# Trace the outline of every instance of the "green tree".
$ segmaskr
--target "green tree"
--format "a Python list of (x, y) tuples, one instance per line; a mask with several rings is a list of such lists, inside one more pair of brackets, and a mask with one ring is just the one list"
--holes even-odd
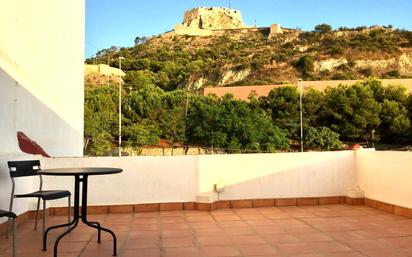
[(134, 90), (138, 90), (145, 87), (150, 86), (155, 86), (155, 76), (152, 72), (145, 70), (139, 70), (137, 71), (128, 71), (124, 77), (125, 87), (131, 87), (133, 91)]
[(382, 104), (382, 109), (380, 117), (382, 121), (380, 128), (380, 134), (384, 137), (388, 137), (393, 140), (392, 136), (397, 135), (402, 135), (406, 133), (410, 127), (410, 121), (408, 115), (407, 109), (399, 102), (391, 100), (385, 99)]
[(299, 102), (299, 93), (296, 87), (288, 86), (273, 89), (267, 97), (262, 98), (262, 108), (264, 109), (271, 115), (274, 125), (279, 127), (287, 132), (288, 137), (295, 139), (299, 137), (298, 133), (298, 129), (300, 125)]
[(269, 115), (261, 109), (253, 108), (246, 102), (234, 99), (233, 96), (227, 95), (221, 99), (221, 105), (223, 105), (224, 110), (222, 124), (224, 124), (224, 128), (228, 133), (229, 145), (232, 146), (236, 143), (242, 149), (254, 151), (258, 152), (263, 151), (267, 151), (271, 152), (280, 149), (287, 149), (289, 146), (288, 140), (284, 132), (279, 129), (278, 127), (274, 126)]
[(322, 119), (324, 125), (339, 133), (343, 138), (351, 140), (366, 140), (370, 139), (371, 131), (377, 129), (381, 122), (379, 115), (380, 115), (381, 107), (379, 103), (374, 99), (373, 92), (371, 88), (360, 83), (357, 83), (349, 87), (340, 85), (336, 88), (328, 88), (326, 91), (326, 95), (325, 110)]
[(270, 116), (259, 108), (251, 108), (248, 103), (235, 99), (230, 95), (226, 95), (220, 99), (212, 96), (204, 97), (199, 97), (193, 100), (189, 109), (187, 133), (188, 141), (193, 144), (199, 144), (203, 146), (212, 146), (216, 148), (222, 148), (230, 152), (252, 151), (256, 152), (263, 151), (274, 151), (278, 149), (285, 149), (289, 147), (288, 140), (284, 132), (272, 124)]
[(113, 86), (107, 87), (86, 87), (85, 92), (84, 117), (85, 153), (93, 155), (102, 155), (110, 149), (113, 143), (114, 137), (117, 133), (118, 126), (117, 122), (118, 116), (117, 105), (118, 107), (118, 96), (117, 87)]
[(87, 146), (87, 148), (86, 153), (95, 156), (103, 156), (111, 152), (113, 146), (112, 142), (114, 138), (113, 137), (109, 132), (105, 131), (100, 131), (96, 133), (95, 133)]
[(148, 39), (146, 36), (137, 36), (134, 41), (135, 46), (138, 45), (145, 43)]
[(187, 139), (189, 144), (194, 145), (198, 145), (208, 147), (212, 146), (217, 147), (225, 147), (227, 140), (227, 136), (226, 132), (221, 129), (219, 118), (221, 117), (222, 110), (221, 106), (218, 105), (218, 101), (217, 97), (209, 96), (203, 97), (199, 96), (193, 98), (191, 102), (187, 120)]
[(385, 96), (385, 99), (392, 101), (395, 101), (405, 106), (407, 105), (408, 100), (408, 96), (405, 87), (400, 85), (390, 85), (386, 87), (385, 88), (384, 92)]
[(186, 141), (186, 110), (188, 103), (189, 99), (191, 98), (190, 93), (184, 90), (174, 90), (176, 91), (166, 92), (162, 97), (162, 103), (164, 110), (160, 119), (160, 125), (162, 129), (162, 133), (165, 138), (174, 146), (177, 144), (185, 145)]
[(368, 79), (363, 82), (363, 85), (371, 88), (373, 92), (375, 100), (381, 105), (381, 109), (380, 118), (382, 122), (379, 127), (377, 132), (384, 140), (393, 142), (395, 140), (394, 136), (401, 136), (405, 135), (408, 131), (410, 127), (410, 119), (408, 116), (408, 97), (406, 93), (406, 88), (402, 86), (395, 85), (391, 85), (384, 87), (380, 81), (373, 79)]
[(161, 131), (159, 127), (159, 121), (163, 111), (161, 98), (164, 91), (153, 85), (148, 85), (132, 92), (126, 97), (125, 102), (122, 107), (123, 119), (122, 118), (123, 128), (123, 138), (127, 145), (136, 147), (140, 151), (144, 145), (154, 145), (159, 142), (161, 135)]
[(123, 129), (125, 138), (127, 138), (126, 145), (132, 146), (136, 148), (140, 152), (143, 146), (150, 145), (158, 145), (160, 138), (160, 130), (158, 125), (154, 122), (148, 119), (144, 119), (139, 122), (130, 124)]
[(324, 23), (322, 24), (316, 25), (314, 28), (314, 30), (315, 32), (323, 34), (328, 33), (332, 31), (332, 27), (329, 25)]
[(162, 100), (163, 90), (157, 87), (152, 85), (148, 85), (140, 89), (129, 94), (127, 98), (127, 104), (124, 109), (125, 115), (133, 122), (137, 122), (147, 118), (153, 121), (158, 121), (163, 111)]
[(325, 95), (323, 92), (310, 88), (310, 89), (306, 91), (303, 95), (302, 101), (303, 113), (303, 122), (305, 126), (316, 127), (320, 126), (320, 122), (319, 120), (325, 107), (324, 108), (325, 102)]

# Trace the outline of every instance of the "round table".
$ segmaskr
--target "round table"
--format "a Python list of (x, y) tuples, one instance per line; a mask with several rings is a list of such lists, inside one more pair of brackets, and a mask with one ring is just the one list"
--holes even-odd
[[(77, 168), (67, 168), (47, 169), (39, 170), (38, 174), (44, 175), (61, 176), (75, 176), (74, 199), (74, 210), (73, 219), (70, 223), (58, 225), (47, 228), (43, 236), (43, 251), (46, 251), (47, 237), (48, 232), (54, 229), (68, 226), (70, 228), (56, 238), (54, 246), (54, 257), (57, 257), (57, 249), (60, 240), (78, 225), (79, 217), (83, 223), (98, 230), (98, 243), (101, 243), (101, 230), (105, 231), (111, 234), (113, 238), (113, 256), (117, 256), (117, 241), (116, 236), (113, 231), (103, 227), (97, 222), (87, 220), (87, 203), (88, 181), (88, 177), (94, 175), (104, 175), (121, 173), (123, 169), (107, 167), (81, 167)], [(82, 182), (82, 199), (81, 212), (79, 215), (80, 197), (79, 190), (80, 186)]]

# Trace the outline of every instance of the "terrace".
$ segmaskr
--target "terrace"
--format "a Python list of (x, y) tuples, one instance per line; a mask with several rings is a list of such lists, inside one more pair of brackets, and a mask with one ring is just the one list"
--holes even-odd
[[(412, 249), (411, 172), (410, 167), (404, 164), (412, 157), (410, 153), (360, 150), (336, 152), (231, 155), (154, 157), (42, 158), (42, 165), (47, 168), (93, 166), (112, 166), (125, 168), (123, 174), (91, 178), (88, 210), (95, 220), (114, 230), (119, 238), (119, 256), (412, 256)], [(107, 234), (101, 246), (96, 241), (96, 231), (81, 225), (63, 240), (59, 248), (63, 256), (110, 256), (112, 244)], [(52, 256), (52, 251), (41, 252), (41, 232), (33, 231), (33, 212), (31, 208), (18, 217), (18, 252), (24, 256)], [(48, 206), (48, 226), (64, 222), (66, 218), (65, 200)], [(45, 185), (72, 190), (68, 178), (45, 177)], [(11, 240), (1, 240), (0, 253), (4, 256), (10, 256)], [(217, 182), (224, 190), (218, 194), (212, 189)], [(48, 242), (50, 249), (58, 232), (54, 231)]]
[[(8, 209), (11, 186), (6, 161), (40, 159), (43, 168), (98, 166), (120, 167), (125, 171), (120, 174), (90, 178), (88, 212), (94, 218), (115, 231), (119, 238), (119, 256), (359, 256), (412, 256), (412, 168), (410, 164), (412, 152), (377, 152), (373, 150), (292, 153), (143, 157), (83, 157), (83, 100), (84, 0), (59, 2), (48, 0), (41, 3), (26, 1), (22, 10), (22, 0), (10, 1), (0, 11), (0, 83), (1, 87), (0, 102), (1, 125), (0, 130), (0, 209)], [(49, 251), (41, 252), (41, 231), (32, 231), (34, 200), (18, 200), (12, 210), (18, 215), (17, 244), (18, 256), (52, 256), (51, 245), (59, 231), (53, 232), (48, 241)], [(80, 224), (70, 235), (63, 239), (59, 249), (62, 256), (111, 256), (111, 239), (104, 234), (103, 244), (96, 244), (96, 232)], [(54, 158), (47, 158), (22, 152), (16, 137), (17, 131), (22, 131), (41, 145)], [(47, 203), (47, 226), (65, 222), (65, 200)], [(73, 192), (73, 178), (45, 176), (45, 189), (66, 189)], [(11, 256), (11, 238), (0, 237), (0, 256)], [(18, 184), (21, 191), (31, 191), (37, 187), (36, 180), (28, 179)], [(0, 219), (0, 233), (5, 227), (5, 219)], [(56, 65), (63, 60), (65, 65)]]
[[(265, 207), (250, 209), (226, 209), (204, 212), (189, 210), (118, 214), (95, 214), (93, 218), (112, 228), (117, 233), (119, 240), (119, 256), (127, 257), (138, 256), (147, 257), (170, 256), (182, 257), (189, 256), (206, 256), (309, 256), (315, 257), (334, 256), (358, 257), (363, 256), (412, 256), (412, 220), (368, 207), (362, 206), (327, 205), (323, 206)], [(60, 246), (60, 256), (111, 256), (111, 238), (104, 238), (101, 245), (96, 242), (97, 232), (83, 225), (67, 237)], [(19, 256), (52, 256), (51, 252), (40, 252), (41, 234), (32, 230), (32, 222), (25, 222), (19, 226), (18, 249)], [(0, 256), (11, 256), (11, 249), (6, 246), (6, 242), (1, 242)], [(50, 223), (64, 223), (64, 217), (51, 217)]]

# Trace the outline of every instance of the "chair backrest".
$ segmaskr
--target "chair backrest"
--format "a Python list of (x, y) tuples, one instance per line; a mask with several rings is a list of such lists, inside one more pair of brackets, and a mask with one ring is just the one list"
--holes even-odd
[(21, 177), (28, 176), (40, 175), (37, 173), (40, 169), (40, 161), (38, 160), (30, 160), (28, 161), (8, 161), (8, 165), (11, 178), (17, 177)]

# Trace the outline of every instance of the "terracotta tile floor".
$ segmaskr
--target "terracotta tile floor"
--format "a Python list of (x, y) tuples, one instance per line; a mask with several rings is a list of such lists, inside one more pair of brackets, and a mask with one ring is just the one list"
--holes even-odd
[[(240, 209), (228, 209), (209, 212), (187, 211), (179, 211), (126, 214), (90, 215), (90, 219), (96, 220), (115, 231), (118, 237), (118, 255), (124, 257), (158, 257), (156, 256), (169, 257), (201, 256), (205, 257), (224, 256), (258, 256), (343, 257), (378, 256), (387, 257), (412, 256), (412, 220), (362, 206), (330, 205), (323, 206)], [(80, 224), (71, 234), (61, 241), (59, 248), (59, 257), (97, 257), (112, 256), (112, 239), (104, 233), (101, 245), (96, 242), (96, 232), (92, 229)], [(18, 227), (18, 256), (31, 257), (52, 256), (53, 242), (58, 232), (51, 234), (47, 252), (41, 252), (41, 234), (32, 230), (33, 221), (28, 221)], [(0, 257), (11, 256), (10, 241), (1, 236), (0, 241)], [(57, 224), (65, 221), (65, 217), (49, 217), (49, 224)]]

